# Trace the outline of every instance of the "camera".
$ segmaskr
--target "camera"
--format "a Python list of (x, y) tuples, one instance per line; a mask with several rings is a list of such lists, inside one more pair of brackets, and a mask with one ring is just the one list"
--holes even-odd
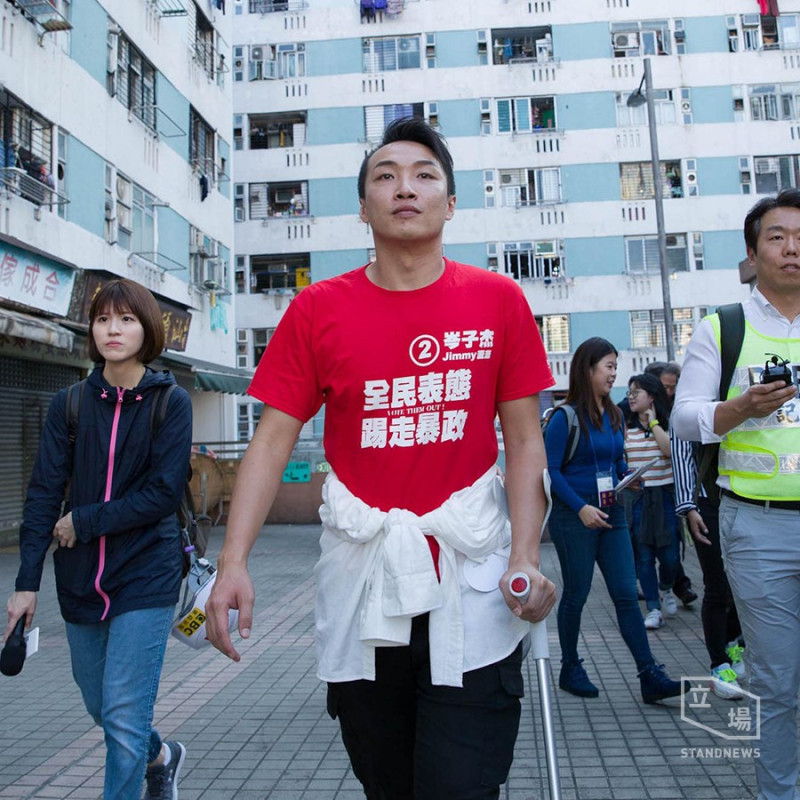
[(769, 358), (766, 363), (760, 379), (761, 384), (768, 384), (777, 381), (783, 381), (788, 385), (793, 384), (792, 375), (788, 365), (788, 360), (783, 359), (777, 355), (768, 353)]

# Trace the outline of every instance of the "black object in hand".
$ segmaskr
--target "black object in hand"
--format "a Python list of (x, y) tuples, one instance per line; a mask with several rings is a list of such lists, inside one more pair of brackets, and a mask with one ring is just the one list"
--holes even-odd
[(25, 614), (18, 621), (0, 653), (0, 673), (7, 676), (13, 676), (18, 674), (22, 670), (26, 656), (26, 641), (24, 637)]
[(788, 367), (789, 362), (774, 354), (766, 354), (772, 356), (766, 363), (760, 379), (761, 384), (766, 384), (778, 381), (783, 381), (788, 385), (792, 385), (792, 374)]

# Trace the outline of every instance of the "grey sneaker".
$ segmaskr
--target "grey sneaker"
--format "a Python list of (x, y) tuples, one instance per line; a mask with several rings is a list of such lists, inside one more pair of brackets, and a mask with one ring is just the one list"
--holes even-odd
[(171, 755), (169, 763), (165, 766), (161, 765), (148, 768), (145, 775), (146, 787), (142, 800), (178, 800), (178, 777), (186, 755), (186, 749), (184, 745), (176, 741), (167, 741), (163, 743), (169, 748)]

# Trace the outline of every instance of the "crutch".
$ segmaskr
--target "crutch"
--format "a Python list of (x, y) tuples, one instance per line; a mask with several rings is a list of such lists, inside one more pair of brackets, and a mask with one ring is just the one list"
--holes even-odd
[[(531, 625), (531, 651), (535, 661), (539, 688), (540, 702), (549, 785), (550, 800), (561, 800), (561, 786), (552, 711), (549, 666), (549, 649), (547, 637), (546, 619)], [(524, 602), (530, 590), (530, 579), (525, 573), (514, 573), (509, 580), (510, 593)], [(544, 489), (547, 500), (546, 510), (542, 525), (542, 534), (547, 523), (552, 507), (552, 501), (550, 487), (551, 481), (546, 468), (543, 472)], [(502, 512), (509, 518), (507, 498), (502, 484), (499, 480), (496, 485), (502, 489), (502, 501), (498, 493), (498, 504)]]

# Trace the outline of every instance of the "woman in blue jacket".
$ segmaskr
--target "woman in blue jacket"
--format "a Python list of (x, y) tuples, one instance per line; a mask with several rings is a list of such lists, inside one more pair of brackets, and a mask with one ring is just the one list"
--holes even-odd
[(562, 662), (559, 684), (561, 689), (581, 697), (597, 697), (598, 690), (588, 677), (578, 656), (578, 641), (583, 607), (589, 594), (595, 563), (599, 566), (614, 604), (621, 634), (635, 660), (644, 702), (649, 703), (680, 695), (682, 683), (670, 680), (662, 665), (656, 664), (651, 652), (637, 599), (636, 578), (631, 541), (622, 506), (616, 503), (613, 488), (627, 471), (624, 455), (624, 422), (620, 411), (610, 398), (617, 371), (617, 351), (608, 340), (593, 336), (578, 347), (572, 359), (566, 403), (575, 409), (579, 425), (578, 445), (572, 458), (567, 458), (568, 425), (566, 413), (554, 412), (546, 430), (545, 440), (549, 472), (552, 480), (553, 507), (548, 528), (560, 561), (564, 588), (557, 615)]
[(23, 614), (31, 627), (46, 553), (55, 538), (54, 561), (58, 599), (66, 627), (73, 673), (89, 713), (104, 732), (107, 749), (104, 800), (139, 800), (146, 772), (146, 798), (172, 798), (186, 749), (179, 742), (163, 742), (151, 725), (163, 658), (182, 576), (181, 533), (176, 514), (188, 475), (192, 427), (191, 403), (188, 394), (177, 386), (169, 392), (165, 415), (155, 431), (152, 409), (175, 378), (145, 366), (161, 354), (164, 344), (163, 316), (151, 292), (131, 280), (115, 280), (102, 287), (90, 306), (88, 352), (97, 365), (82, 387), (74, 387), (80, 399), (76, 426), (69, 425), (66, 388), (51, 401), (26, 499), (20, 537), (21, 565), (9, 604), (6, 637)]

